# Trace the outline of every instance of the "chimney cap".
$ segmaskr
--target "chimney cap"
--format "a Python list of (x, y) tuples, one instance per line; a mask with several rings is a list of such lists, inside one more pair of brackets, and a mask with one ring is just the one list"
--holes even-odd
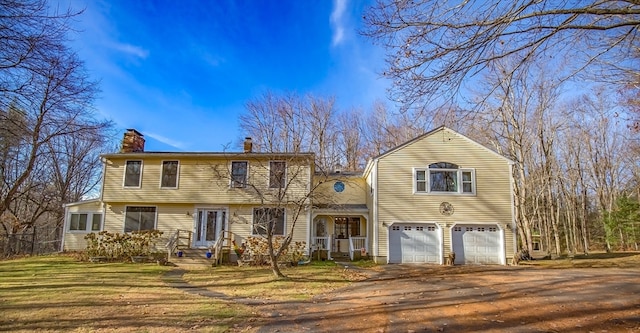
[(133, 133), (138, 135), (139, 136), (144, 136), (144, 135), (135, 129), (131, 128), (127, 129), (126, 128), (127, 132), (129, 132), (133, 132)]

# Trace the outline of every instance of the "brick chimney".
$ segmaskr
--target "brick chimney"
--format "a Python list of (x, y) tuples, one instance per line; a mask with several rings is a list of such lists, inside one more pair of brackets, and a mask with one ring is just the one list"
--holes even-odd
[(245, 137), (244, 144), (244, 153), (251, 153), (252, 151), (252, 141), (251, 137)]
[(134, 129), (127, 129), (124, 135), (122, 142), (121, 153), (128, 153), (143, 152), (144, 150), (145, 141), (144, 137), (141, 133)]

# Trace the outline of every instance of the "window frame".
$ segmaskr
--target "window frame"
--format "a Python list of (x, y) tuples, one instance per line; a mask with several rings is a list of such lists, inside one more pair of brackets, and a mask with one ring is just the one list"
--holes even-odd
[[(230, 185), (229, 183), (230, 188), (246, 188), (247, 186), (249, 175), (249, 162), (247, 161), (237, 160), (239, 161), (231, 161), (230, 170)], [(234, 164), (236, 164), (237, 163), (244, 163), (245, 167), (244, 177), (244, 181), (242, 182), (237, 181), (235, 176), (234, 173)]]
[[(126, 205), (123, 214), (123, 231), (124, 233), (128, 233), (136, 231), (151, 230), (157, 230), (158, 216), (158, 210), (157, 206), (132, 205)], [(127, 216), (129, 208), (153, 208), (154, 210), (154, 224), (152, 229), (140, 229), (140, 225), (139, 226), (137, 230), (133, 230), (127, 231)], [(141, 223), (138, 221), (139, 224)], [(143, 212), (138, 212), (141, 213)]]
[[(144, 164), (143, 160), (125, 160), (125, 165), (123, 179), (123, 187), (126, 188), (141, 188), (143, 172), (143, 168)], [(127, 185), (127, 175), (130, 161), (131, 162), (139, 162), (140, 164), (138, 176), (138, 184), (136, 185)]]
[[(359, 216), (335, 216), (334, 219), (334, 236), (338, 239), (348, 239), (352, 237), (362, 237), (361, 234), (362, 230), (361, 226), (362, 218)], [(345, 233), (338, 233), (341, 231), (346, 231), (346, 235)], [(357, 233), (356, 235), (353, 229), (356, 229)]]
[[(287, 165), (286, 161), (282, 160), (273, 160), (269, 162), (269, 189), (281, 189), (286, 188), (287, 174)], [(273, 179), (279, 175), (273, 173), (276, 168), (273, 167), (274, 164), (279, 164), (283, 166), (281, 178), (276, 184)]]
[[(104, 216), (103, 212), (87, 211), (79, 211), (77, 212), (69, 212), (67, 217), (68, 223), (66, 228), (66, 232), (71, 233), (86, 233), (99, 232), (103, 230)], [(86, 225), (84, 229), (71, 229), (73, 215), (87, 215)], [(93, 221), (94, 217), (99, 215), (100, 217), (99, 226), (97, 230), (93, 230)]]
[[(180, 163), (180, 161), (178, 160), (162, 160), (161, 163), (160, 187), (160, 188), (165, 189), (177, 189), (179, 186)], [(175, 176), (175, 186), (164, 186), (165, 170), (165, 163), (171, 163), (169, 162), (174, 162), (176, 163)]]
[(252, 211), (252, 218), (251, 235), (256, 236), (266, 236), (267, 234), (265, 229), (264, 233), (260, 233), (256, 227), (256, 221), (257, 211), (262, 210), (264, 211), (267, 210), (271, 211), (276, 210), (282, 210), (282, 233), (280, 234), (274, 232), (272, 235), (275, 236), (285, 236), (287, 229), (286, 220), (287, 216), (286, 209), (282, 207), (254, 207)]
[[(412, 175), (413, 189), (414, 194), (448, 195), (464, 195), (471, 196), (476, 195), (476, 183), (475, 168), (464, 168), (458, 167), (458, 169), (444, 168), (431, 168), (427, 167), (414, 167)], [(432, 191), (431, 180), (431, 170), (443, 172), (456, 172), (456, 191)], [(471, 192), (464, 192), (464, 184), (470, 184), (471, 188)], [(418, 173), (424, 173), (425, 179), (418, 179)], [(470, 180), (464, 180), (464, 174), (468, 173), (470, 176)], [(419, 183), (424, 184), (425, 190), (420, 190)]]

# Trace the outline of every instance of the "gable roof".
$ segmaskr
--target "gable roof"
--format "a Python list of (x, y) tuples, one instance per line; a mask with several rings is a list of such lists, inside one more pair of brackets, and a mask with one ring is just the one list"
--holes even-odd
[(481, 148), (494, 155), (503, 159), (509, 164), (513, 164), (514, 162), (506, 157), (498, 153), (493, 150), (486, 147), (462, 134), (443, 125), (414, 138), (384, 152), (374, 157), (369, 160), (363, 174), (365, 177), (371, 170), (375, 161), (385, 157), (410, 145), (425, 138), (446, 130), (456, 134), (463, 139)]

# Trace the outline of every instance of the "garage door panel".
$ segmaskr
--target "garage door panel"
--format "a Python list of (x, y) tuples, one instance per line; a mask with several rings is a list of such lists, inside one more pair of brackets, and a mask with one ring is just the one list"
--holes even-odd
[(501, 264), (502, 246), (501, 234), (495, 225), (458, 225), (453, 228), (452, 233), (452, 246), (453, 250), (456, 254), (456, 264)]
[(418, 224), (405, 223), (401, 224), (395, 224), (391, 226), (389, 233), (389, 263), (439, 263), (439, 259), (441, 251), (441, 247), (440, 234), (434, 224)]

